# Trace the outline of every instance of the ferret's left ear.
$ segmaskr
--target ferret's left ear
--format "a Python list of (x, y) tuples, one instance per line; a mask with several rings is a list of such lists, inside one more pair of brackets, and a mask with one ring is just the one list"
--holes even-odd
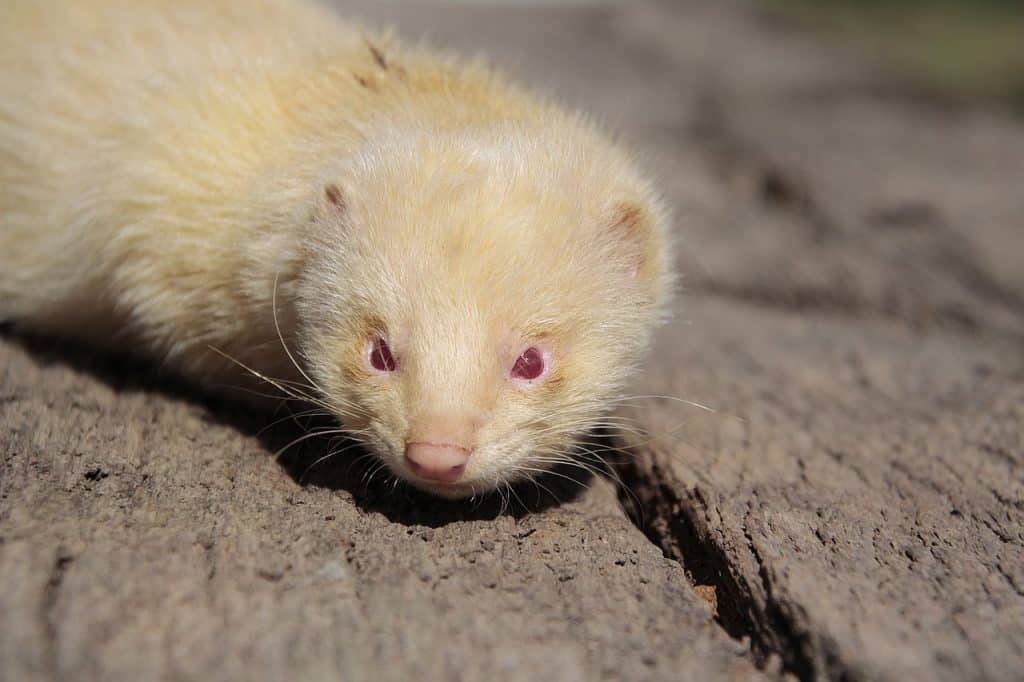
[(616, 248), (630, 276), (636, 279), (645, 279), (651, 276), (655, 258), (655, 232), (654, 218), (644, 204), (633, 200), (621, 200), (614, 203), (610, 212), (610, 218), (606, 224), (610, 225), (610, 234), (616, 239)]

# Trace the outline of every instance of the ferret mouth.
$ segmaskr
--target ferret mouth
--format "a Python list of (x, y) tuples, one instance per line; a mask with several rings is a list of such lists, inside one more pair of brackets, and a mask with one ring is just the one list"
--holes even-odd
[(494, 489), (478, 482), (459, 480), (449, 482), (430, 480), (419, 477), (409, 470), (401, 466), (390, 466), (393, 475), (411, 487), (439, 498), (451, 500), (463, 499), (475, 496), (486, 495)]
[(478, 485), (460, 481), (446, 482), (433, 481), (422, 479), (408, 472), (395, 472), (398, 477), (412, 487), (440, 498), (452, 500), (462, 499), (489, 492)]
[(399, 458), (395, 457), (386, 462), (393, 475), (411, 487), (437, 497), (452, 500), (462, 499), (486, 494), (493, 491), (493, 486), (489, 486), (478, 480), (468, 479), (463, 476), (450, 480), (435, 479), (419, 475), (405, 458)]

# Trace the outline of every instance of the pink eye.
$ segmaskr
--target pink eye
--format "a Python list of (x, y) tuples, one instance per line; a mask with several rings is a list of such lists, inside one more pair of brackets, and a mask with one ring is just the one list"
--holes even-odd
[(376, 337), (372, 342), (372, 346), (369, 352), (369, 361), (371, 366), (376, 370), (380, 372), (393, 372), (397, 367), (397, 362), (390, 348), (384, 338), (380, 337)]
[(545, 362), (543, 353), (537, 347), (529, 347), (517, 358), (510, 372), (512, 378), (520, 380), (529, 381), (535, 380), (542, 375), (545, 369)]

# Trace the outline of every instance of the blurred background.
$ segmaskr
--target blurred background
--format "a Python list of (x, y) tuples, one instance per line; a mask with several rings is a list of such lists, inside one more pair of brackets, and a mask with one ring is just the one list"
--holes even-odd
[(760, 4), (788, 20), (796, 22), (823, 40), (835, 40), (876, 56), (879, 62), (888, 65), (921, 91), (953, 100), (985, 102), (1007, 107), (1019, 115), (1024, 114), (1024, 3), (1019, 0), (759, 0)]
[[(904, 78), (907, 87), (932, 96), (961, 101), (979, 101), (1007, 107), (1024, 116), (1024, 3), (1019, 0), (746, 0), (750, 11), (800, 29), (810, 36), (860, 51)], [(389, 0), (392, 5), (498, 6), (528, 8), (611, 4), (628, 5), (633, 3), (610, 0), (470, 0), (439, 2), (429, 0)], [(390, 8), (375, 10), (386, 18)], [(687, 3), (679, 0), (680, 9)]]

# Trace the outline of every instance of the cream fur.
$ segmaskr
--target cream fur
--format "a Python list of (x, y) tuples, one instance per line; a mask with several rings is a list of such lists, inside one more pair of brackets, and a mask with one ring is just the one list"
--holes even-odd
[[(450, 496), (488, 489), (544, 468), (601, 414), (643, 351), (672, 285), (665, 211), (627, 157), (585, 121), (507, 84), (487, 69), (396, 44), (347, 25), (319, 7), (289, 0), (94, 0), (74, 2), (7, 1), (0, 31), (0, 317), (31, 329), (81, 338), (149, 354), (208, 386), (243, 381), (236, 360), (270, 377), (303, 382), (278, 339), (272, 300), (283, 338), (328, 404), (400, 477), (411, 478), (401, 459), (405, 440), (421, 424), (442, 418), (472, 425), (474, 453), (460, 486), (421, 486)], [(508, 364), (529, 343), (541, 343), (553, 353), (551, 378), (524, 389), (506, 379)], [(364, 349), (372, 334), (385, 333), (400, 359), (399, 372), (379, 377), (365, 371)]]

